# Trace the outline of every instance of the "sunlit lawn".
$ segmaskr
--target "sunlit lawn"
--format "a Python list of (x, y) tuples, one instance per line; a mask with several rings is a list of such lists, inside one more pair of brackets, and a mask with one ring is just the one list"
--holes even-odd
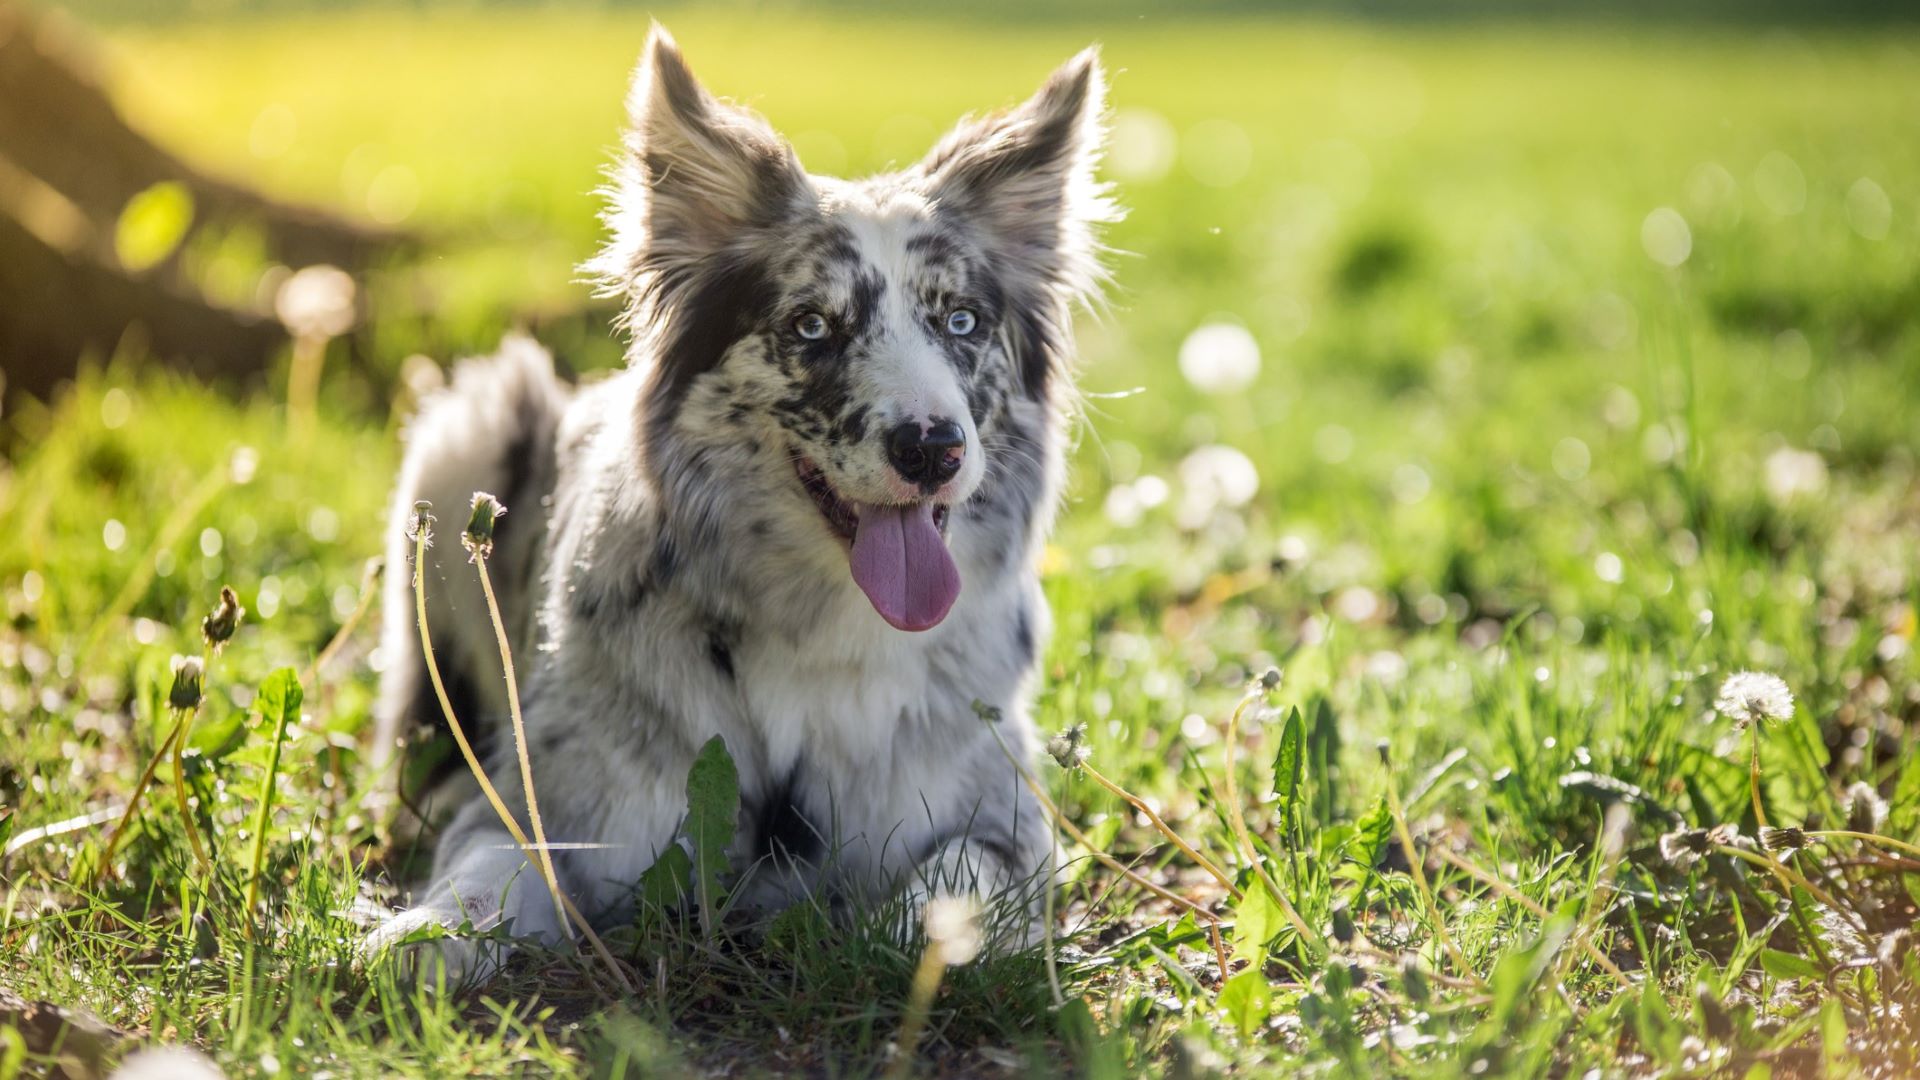
[[(1073, 1004), (1056, 1012), (1036, 956), (953, 972), (922, 1052), (949, 1069), (1204, 1070), (1233, 1063), (1401, 1074), (1647, 1072), (1916, 1068), (1920, 971), (1908, 942), (1920, 865), (1874, 841), (1830, 840), (1783, 859), (1838, 907), (1739, 856), (1663, 859), (1660, 835), (1726, 823), (1754, 836), (1747, 745), (1710, 707), (1722, 678), (1744, 667), (1779, 673), (1800, 698), (1793, 721), (1766, 729), (1760, 751), (1769, 821), (1842, 826), (1847, 785), (1864, 780), (1893, 802), (1878, 832), (1910, 843), (1920, 822), (1920, 690), (1910, 658), (1920, 586), (1920, 331), (1920, 40), (1901, 33), (1806, 35), (1164, 20), (1006, 26), (730, 10), (663, 14), (710, 87), (763, 109), (816, 171), (859, 171), (914, 159), (956, 115), (1013, 102), (1090, 39), (1116, 71), (1113, 176), (1131, 217), (1112, 232), (1118, 288), (1081, 334), (1087, 419), (1048, 581), (1057, 619), (1037, 715), (1046, 730), (1089, 724), (1093, 766), (1147, 796), (1254, 899), (1238, 902), (1087, 778), (1044, 774), (1094, 840), (1224, 919), (1234, 978), (1225, 994), (1203, 927), (1095, 866), (1064, 896), (1063, 973)], [(211, 729), (242, 715), (270, 669), (305, 666), (353, 610), (397, 453), (386, 383), (410, 352), (442, 360), (489, 347), (504, 327), (586, 304), (572, 269), (596, 243), (594, 186), (616, 136), (625, 77), (647, 28), (641, 15), (480, 9), (460, 14), (359, 13), (109, 32), (110, 82), (136, 122), (199, 160), (275, 191), (430, 231), (433, 255), (374, 277), (362, 372), (337, 357), (320, 427), (303, 441), (287, 435), (279, 381), (240, 400), (117, 365), (51, 408), (18, 413), (19, 454), (0, 470), (0, 797), (21, 832), (123, 799), (168, 720), (147, 702), (225, 582), (251, 615), (212, 673)], [(885, 1066), (916, 955), (805, 917), (723, 948), (656, 926), (623, 939), (647, 993), (610, 1005), (571, 960), (527, 964), (487, 993), (436, 999), (352, 972), (349, 909), (379, 835), (355, 753), (379, 662), (363, 629), (309, 691), (272, 835), (265, 945), (248, 944), (238, 890), (267, 735), (194, 772), (218, 833), (214, 880), (193, 867), (165, 770), (111, 881), (81, 896), (106, 830), (77, 830), (9, 857), (0, 983), (213, 1053), (235, 1076), (300, 1064), (341, 1073), (576, 1070), (685, 1061), (865, 1073)], [(1226, 721), (1249, 679), (1277, 665), (1283, 682), (1242, 724), (1232, 759), (1255, 850), (1234, 840), (1223, 800)], [(1273, 764), (1294, 705), (1309, 763), (1304, 797), (1275, 796)], [(1392, 784), (1458, 959), (1441, 942), (1382, 795)], [(1260, 372), (1249, 388), (1205, 389), (1251, 337)], [(576, 332), (567, 359), (582, 370), (613, 363), (618, 345)], [(1265, 875), (1312, 924), (1304, 939), (1259, 898)], [(243, 295), (254, 271), (210, 252), (198, 264)], [(247, 482), (219, 479), (238, 445), (258, 456)]]

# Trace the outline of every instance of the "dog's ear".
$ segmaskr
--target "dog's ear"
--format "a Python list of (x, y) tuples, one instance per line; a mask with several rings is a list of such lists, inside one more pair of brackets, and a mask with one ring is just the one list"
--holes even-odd
[(1091, 291), (1101, 281), (1097, 227), (1119, 216), (1095, 174), (1105, 139), (1106, 81), (1096, 48), (1088, 48), (1059, 67), (1031, 99), (1007, 113), (962, 123), (931, 151), (919, 167), (926, 190), (941, 213), (963, 219), (980, 232), (1007, 270), (1049, 290), (1077, 296)]
[(590, 265), (610, 291), (674, 291), (675, 283), (650, 279), (697, 272), (702, 262), (724, 251), (745, 230), (778, 222), (807, 191), (808, 179), (789, 146), (756, 113), (715, 99), (696, 79), (669, 33), (655, 23), (627, 97), (629, 122), (611, 190), (607, 219), (612, 235), (607, 249)]
[(1093, 298), (1106, 280), (1098, 229), (1121, 215), (1095, 173), (1105, 144), (1106, 81), (1096, 48), (1088, 48), (1057, 69), (1033, 97), (1010, 112), (962, 123), (936, 146), (918, 167), (921, 185), (940, 216), (975, 234), (988, 249), (1001, 281), (1012, 295), (1014, 315), (1006, 327), (1024, 389), (1035, 397), (1044, 396), (1054, 374), (1068, 365), (1070, 304)]

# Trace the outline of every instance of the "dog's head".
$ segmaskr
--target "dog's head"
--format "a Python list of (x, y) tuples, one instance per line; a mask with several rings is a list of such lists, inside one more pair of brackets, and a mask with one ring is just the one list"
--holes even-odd
[(1003, 469), (1037, 464), (1039, 433), (1001, 431), (1026, 402), (1050, 410), (1066, 374), (1069, 308), (1099, 281), (1097, 227), (1114, 215), (1094, 172), (1102, 135), (1105, 79), (1092, 49), (1071, 59), (1026, 103), (1010, 112), (962, 124), (908, 170), (851, 182), (809, 174), (788, 144), (757, 115), (714, 98), (696, 81), (670, 37), (655, 26), (629, 96), (630, 127), (611, 193), (611, 243), (591, 267), (610, 290), (625, 295), (635, 363), (644, 367), (643, 420), (652, 470), (703, 468), (703, 483), (722, 482), (754, 494), (765, 530), (844, 552), (853, 579), (888, 623), (903, 630), (926, 630), (943, 620), (961, 589), (948, 535), (985, 479)]

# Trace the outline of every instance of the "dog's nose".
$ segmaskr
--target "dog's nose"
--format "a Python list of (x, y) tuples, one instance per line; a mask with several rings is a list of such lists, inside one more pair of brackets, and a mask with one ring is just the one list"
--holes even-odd
[(938, 421), (923, 429), (919, 422), (909, 421), (898, 426), (889, 433), (887, 443), (889, 460), (896, 471), (907, 480), (928, 489), (944, 484), (960, 470), (964, 458), (965, 436), (959, 425), (950, 421)]

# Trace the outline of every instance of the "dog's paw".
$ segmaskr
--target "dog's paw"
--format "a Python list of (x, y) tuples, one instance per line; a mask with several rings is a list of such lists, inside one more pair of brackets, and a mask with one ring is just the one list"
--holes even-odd
[(459, 915), (425, 907), (414, 907), (393, 914), (363, 939), (360, 956), (364, 965), (389, 965), (397, 975), (424, 987), (453, 989), (483, 983), (492, 977), (504, 963), (504, 945), (491, 937), (467, 937), (471, 929)]

